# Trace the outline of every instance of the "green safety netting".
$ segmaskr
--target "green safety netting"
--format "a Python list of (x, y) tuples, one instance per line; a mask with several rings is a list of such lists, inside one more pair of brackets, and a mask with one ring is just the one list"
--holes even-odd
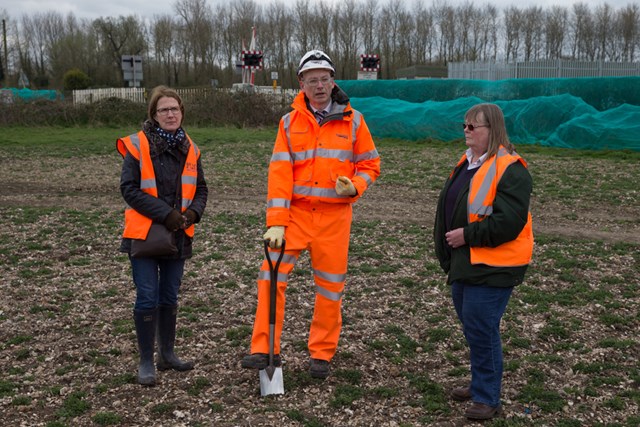
[(61, 93), (57, 91), (53, 90), (33, 90), (26, 88), (19, 89), (15, 88), (7, 88), (2, 91), (10, 91), (11, 95), (14, 100), (20, 99), (24, 101), (30, 101), (38, 99), (46, 99), (51, 100), (62, 99), (63, 97)]
[(414, 140), (428, 138), (449, 141), (464, 137), (461, 126), (465, 112), (473, 105), (483, 102), (494, 102), (503, 109), (510, 138), (514, 143), (535, 144), (559, 147), (585, 149), (640, 150), (640, 81), (640, 77), (617, 77), (613, 78), (538, 79), (516, 79), (500, 81), (461, 80), (359, 81), (338, 81), (339, 86), (350, 96), (353, 107), (362, 112), (374, 136)]

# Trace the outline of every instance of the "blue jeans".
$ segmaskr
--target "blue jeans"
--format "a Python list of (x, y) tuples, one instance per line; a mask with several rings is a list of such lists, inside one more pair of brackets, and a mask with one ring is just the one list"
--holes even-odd
[(463, 326), (463, 331), (470, 350), (471, 374), (471, 393), (473, 401), (495, 407), (500, 404), (501, 386), (503, 370), (503, 358), (500, 331), (500, 322), (510, 298), (513, 288), (488, 287), (466, 284), (459, 281), (454, 281), (451, 289), (453, 302), (457, 315)]
[(130, 257), (132, 269), (133, 280), (136, 287), (136, 300), (134, 309), (139, 310), (148, 310), (153, 309), (160, 305), (173, 306), (177, 305), (178, 295), (184, 268), (185, 260), (181, 259), (134, 258)]

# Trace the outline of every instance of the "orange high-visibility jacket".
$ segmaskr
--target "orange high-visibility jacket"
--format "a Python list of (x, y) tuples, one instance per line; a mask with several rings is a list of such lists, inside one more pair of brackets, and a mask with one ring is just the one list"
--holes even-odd
[[(380, 159), (369, 130), (361, 113), (351, 108), (350, 104), (340, 104), (334, 101), (330, 112), (320, 126), (306, 104), (303, 92), (299, 92), (292, 104), (293, 110), (281, 119), (269, 169), (267, 207), (267, 226), (280, 225), (286, 227), (289, 223), (289, 209), (292, 202), (300, 202), (354, 203), (376, 179), (380, 172)], [(357, 191), (357, 195), (353, 197), (339, 196), (334, 189), (338, 176), (346, 176), (351, 179)]]
[[(127, 152), (139, 161), (141, 174), (140, 190), (158, 198), (155, 174), (150, 154), (149, 143), (144, 131), (139, 132), (117, 140), (116, 146), (118, 151), (124, 158)], [(190, 145), (186, 160), (181, 177), (181, 191), (182, 195), (181, 208), (182, 212), (186, 211), (192, 201), (196, 191), (197, 177), (197, 164), (200, 152), (197, 146), (187, 135)], [(123, 237), (135, 239), (146, 239), (148, 233), (152, 223), (151, 219), (139, 213), (128, 206), (125, 210), (125, 223)], [(193, 224), (184, 231), (189, 237), (193, 237), (195, 228)]]
[[(518, 161), (527, 167), (527, 163), (515, 152), (511, 154), (501, 145), (498, 153), (485, 161), (471, 179), (467, 204), (468, 219), (470, 223), (483, 220), (492, 213), (498, 184), (508, 166)], [(492, 266), (509, 267), (528, 265), (531, 260), (534, 243), (532, 228), (532, 217), (529, 211), (526, 224), (516, 239), (502, 244), (496, 247), (480, 247), (474, 246), (470, 247), (471, 264), (484, 264)], [(466, 161), (466, 154), (459, 161), (458, 166)]]

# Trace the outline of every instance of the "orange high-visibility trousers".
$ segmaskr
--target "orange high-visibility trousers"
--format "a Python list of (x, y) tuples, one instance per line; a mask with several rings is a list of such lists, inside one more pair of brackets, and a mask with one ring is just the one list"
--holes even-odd
[[(315, 285), (315, 301), (313, 318), (310, 327), (308, 343), (310, 357), (330, 361), (336, 352), (342, 324), (341, 305), (347, 270), (349, 241), (352, 218), (352, 204), (332, 204), (317, 202), (293, 202), (290, 209), (290, 223), (285, 230), (286, 250), (278, 272), (274, 353), (280, 354), (280, 339), (284, 322), (285, 294), (289, 276), (301, 252), (305, 249), (309, 251)], [(258, 289), (258, 300), (251, 344), (251, 353), (269, 353), (269, 298), (270, 276), (266, 259), (262, 265), (257, 283)], [(279, 254), (279, 249), (270, 249), (270, 257), (274, 266)]]

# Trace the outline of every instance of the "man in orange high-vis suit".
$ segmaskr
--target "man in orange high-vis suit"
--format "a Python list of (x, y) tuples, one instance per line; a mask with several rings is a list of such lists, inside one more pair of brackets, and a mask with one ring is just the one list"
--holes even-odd
[[(301, 60), (297, 72), (301, 91), (292, 103), (293, 110), (282, 117), (269, 166), (266, 223), (268, 229), (264, 236), (269, 242), (271, 260), (277, 259), (282, 240), (286, 240), (286, 251), (278, 271), (274, 347), (274, 365), (280, 366), (280, 340), (284, 319), (285, 291), (289, 276), (302, 250), (309, 250), (315, 283), (315, 305), (309, 333), (310, 371), (311, 377), (325, 379), (329, 374), (329, 363), (336, 352), (342, 324), (341, 305), (346, 277), (353, 203), (374, 183), (380, 172), (380, 158), (362, 114), (351, 107), (347, 95), (334, 83), (335, 68), (330, 58), (322, 51), (314, 50), (306, 53)], [(251, 343), (251, 353), (243, 358), (241, 364), (243, 368), (264, 369), (268, 364), (269, 340), (269, 298), (270, 276), (267, 259), (262, 265), (258, 279), (258, 299)]]

